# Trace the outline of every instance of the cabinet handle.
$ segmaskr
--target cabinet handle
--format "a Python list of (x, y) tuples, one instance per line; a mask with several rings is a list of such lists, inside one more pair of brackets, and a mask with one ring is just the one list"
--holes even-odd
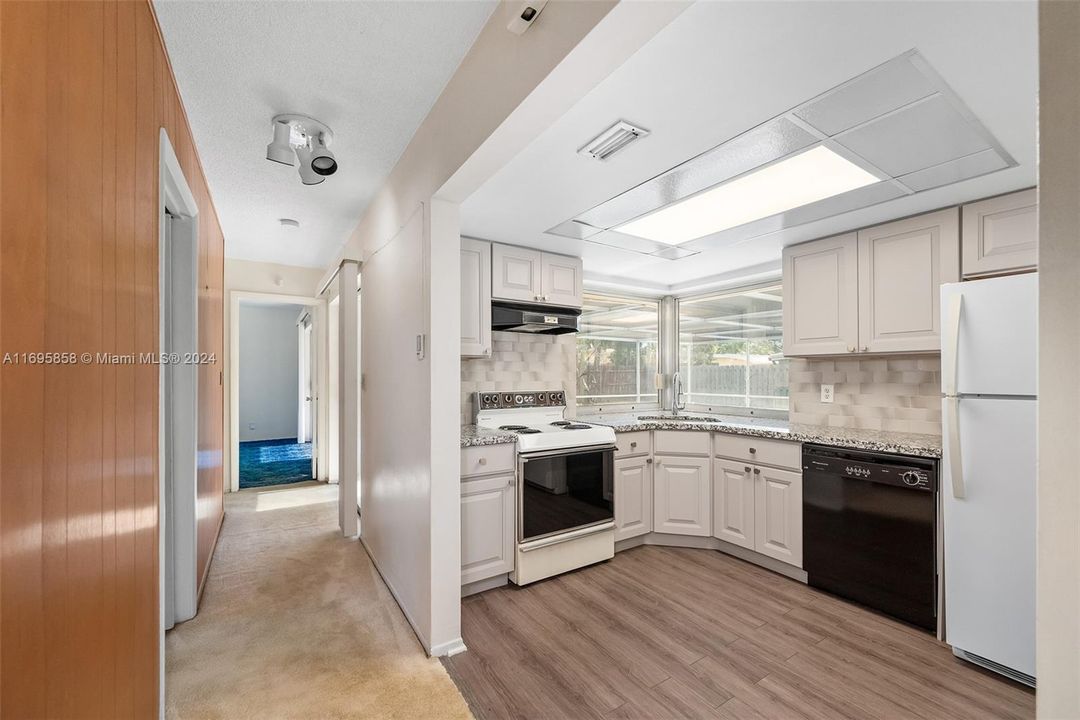
[(748, 449), (751, 454), (756, 454), (756, 449), (752, 447)]
[(755, 475), (759, 475), (760, 474), (760, 470), (759, 468), (755, 468), (753, 471), (753, 472)]
[(654, 459), (650, 458), (646, 460), (647, 465), (648, 464), (652, 464)]
[(487, 461), (485, 457), (481, 457), (479, 458), (478, 459), (478, 464), (481, 465), (486, 465)]
[(744, 468), (744, 472), (748, 473), (751, 471), (751, 467), (747, 466), (745, 467)]
[(861, 352), (867, 352), (869, 348), (867, 347), (869, 346), (864, 346), (861, 348)]
[(855, 346), (848, 346), (848, 352), (855, 352), (856, 349)]
[(634, 441), (630, 443), (630, 447), (632, 448), (636, 448), (637, 447), (637, 443), (638, 442)]

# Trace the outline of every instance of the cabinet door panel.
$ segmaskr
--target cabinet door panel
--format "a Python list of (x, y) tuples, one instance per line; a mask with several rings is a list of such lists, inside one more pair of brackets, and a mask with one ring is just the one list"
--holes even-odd
[(645, 456), (614, 461), (615, 510), (615, 540), (622, 540), (651, 532), (653, 525), (653, 494), (652, 465)]
[(514, 536), (513, 475), (463, 482), (461, 490), (461, 583), (466, 584), (512, 571), (514, 564)]
[(1037, 194), (1035, 188), (966, 205), (962, 208), (962, 267), (964, 277), (997, 274), (1032, 269), (1037, 266), (1038, 240), (1037, 215)]
[(919, 352), (940, 350), (940, 284), (959, 280), (959, 225), (957, 208), (950, 209), (919, 216), (859, 231), (859, 352)]
[(755, 466), (755, 551), (798, 567), (802, 567), (802, 477), (800, 473)]
[(491, 244), (487, 242), (464, 238), (461, 242), (461, 356), (478, 357), (490, 355), (491, 351)]
[(542, 273), (541, 294), (543, 302), (562, 306), (581, 307), (583, 300), (583, 273), (582, 260), (578, 258), (544, 253), (542, 257)]
[(700, 536), (711, 536), (711, 492), (710, 461), (706, 458), (659, 456), (654, 461), (654, 519), (653, 528), (655, 532)]
[(753, 550), (755, 543), (755, 483), (751, 465), (732, 461), (716, 459), (713, 466), (713, 535), (719, 539)]
[(783, 252), (783, 344), (785, 355), (792, 356), (824, 355), (854, 352), (858, 341), (858, 281), (857, 238), (855, 232), (786, 248)]
[(523, 302), (537, 302), (541, 295), (542, 254), (538, 251), (494, 243), (492, 247), (492, 298)]

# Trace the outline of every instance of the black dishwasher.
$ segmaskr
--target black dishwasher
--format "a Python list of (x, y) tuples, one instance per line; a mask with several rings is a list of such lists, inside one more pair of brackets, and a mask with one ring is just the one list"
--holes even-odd
[(803, 450), (804, 565), (809, 584), (931, 631), (936, 630), (936, 573), (937, 464), (933, 459), (849, 450), (806, 444)]

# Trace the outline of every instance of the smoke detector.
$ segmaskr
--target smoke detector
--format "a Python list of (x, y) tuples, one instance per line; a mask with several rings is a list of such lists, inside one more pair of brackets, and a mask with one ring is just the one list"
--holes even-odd
[(605, 130), (578, 150), (578, 154), (600, 160), (605, 160), (624, 148), (632, 142), (649, 134), (648, 130), (632, 125), (624, 121), (620, 121)]

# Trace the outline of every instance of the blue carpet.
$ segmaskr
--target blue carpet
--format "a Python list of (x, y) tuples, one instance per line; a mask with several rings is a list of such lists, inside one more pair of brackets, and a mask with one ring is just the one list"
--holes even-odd
[(263, 487), (311, 480), (312, 443), (297, 443), (296, 438), (241, 442), (239, 452), (239, 488)]

